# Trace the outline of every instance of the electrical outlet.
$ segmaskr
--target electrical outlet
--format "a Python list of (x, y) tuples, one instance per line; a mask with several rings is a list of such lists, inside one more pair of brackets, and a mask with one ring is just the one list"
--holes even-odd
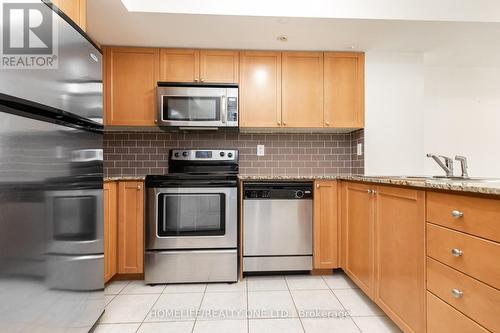
[(358, 143), (357, 146), (357, 156), (362, 156), (363, 154), (363, 145), (362, 143)]
[(265, 156), (265, 146), (263, 145), (257, 145), (257, 156)]

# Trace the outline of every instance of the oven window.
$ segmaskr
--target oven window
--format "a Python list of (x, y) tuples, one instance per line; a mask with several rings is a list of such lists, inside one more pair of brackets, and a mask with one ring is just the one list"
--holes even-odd
[(173, 96), (163, 96), (163, 120), (180, 121), (220, 121), (220, 97), (195, 97)]
[(54, 198), (53, 205), (53, 234), (54, 240), (65, 241), (86, 241), (95, 240), (97, 232), (97, 222), (96, 213), (97, 209), (96, 196), (59, 196)]
[(160, 194), (158, 200), (159, 200), (158, 211), (158, 236), (192, 236), (215, 235), (225, 235), (225, 194), (203, 193), (198, 194), (192, 193), (188, 194)]

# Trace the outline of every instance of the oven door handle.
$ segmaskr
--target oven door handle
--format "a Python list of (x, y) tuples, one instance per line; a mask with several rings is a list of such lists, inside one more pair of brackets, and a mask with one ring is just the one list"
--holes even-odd
[(146, 250), (145, 253), (148, 254), (155, 254), (166, 255), (164, 254), (171, 255), (179, 254), (194, 253), (201, 254), (205, 253), (210, 254), (221, 254), (228, 253), (226, 254), (236, 253), (237, 249), (235, 248), (233, 249), (223, 249), (203, 250), (199, 250), (195, 249), (191, 250), (169, 250), (165, 251), (159, 250)]

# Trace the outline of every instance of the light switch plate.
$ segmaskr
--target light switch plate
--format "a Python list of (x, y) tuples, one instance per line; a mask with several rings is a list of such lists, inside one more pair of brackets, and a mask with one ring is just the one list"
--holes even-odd
[(265, 146), (263, 145), (257, 145), (257, 156), (265, 156)]
[(363, 146), (362, 148), (363, 144), (362, 143), (358, 143), (357, 146), (357, 154), (358, 156), (362, 156), (363, 154)]

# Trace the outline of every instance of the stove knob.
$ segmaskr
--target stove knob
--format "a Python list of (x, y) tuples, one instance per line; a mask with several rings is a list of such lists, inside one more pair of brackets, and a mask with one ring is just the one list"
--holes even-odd
[(232, 153), (228, 153), (227, 157), (228, 156), (230, 158), (234, 157), (233, 156), (233, 154)]
[(222, 157), (226, 156), (225, 155), (225, 154), (222, 150), (220, 153), (221, 158)]
[(174, 155), (175, 157), (179, 157), (179, 153), (177, 151)]
[(182, 153), (183, 157), (187, 157), (188, 156), (188, 152), (185, 151)]

